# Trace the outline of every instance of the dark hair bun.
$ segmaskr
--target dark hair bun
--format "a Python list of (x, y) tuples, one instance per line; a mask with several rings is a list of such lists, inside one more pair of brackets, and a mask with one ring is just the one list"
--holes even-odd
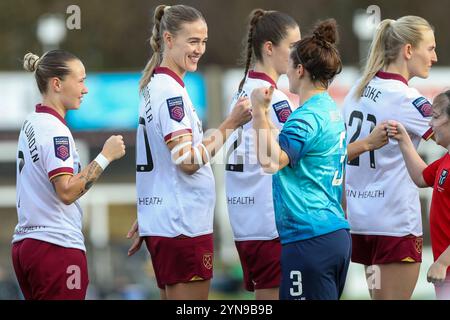
[(335, 19), (328, 19), (323, 21), (319, 21), (316, 25), (313, 31), (313, 38), (315, 38), (322, 41), (325, 41), (331, 44), (336, 44), (338, 41), (338, 39), (337, 24)]

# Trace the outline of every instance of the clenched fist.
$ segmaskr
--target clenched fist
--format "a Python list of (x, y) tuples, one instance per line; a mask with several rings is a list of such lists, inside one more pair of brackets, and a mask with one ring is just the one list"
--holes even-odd
[(252, 118), (252, 114), (250, 102), (248, 98), (240, 98), (235, 105), (229, 117), (232, 122), (236, 124), (235, 126), (236, 128), (245, 124), (249, 122)]
[(106, 141), (101, 152), (103, 155), (105, 157), (111, 162), (115, 160), (119, 159), (125, 155), (125, 146), (122, 135), (114, 135), (109, 138)]
[(269, 109), (270, 104), (274, 90), (274, 87), (270, 86), (272, 87), (267, 88), (261, 87), (263, 88), (258, 88), (253, 90), (251, 96), (251, 101), (255, 112), (260, 112), (267, 113)]

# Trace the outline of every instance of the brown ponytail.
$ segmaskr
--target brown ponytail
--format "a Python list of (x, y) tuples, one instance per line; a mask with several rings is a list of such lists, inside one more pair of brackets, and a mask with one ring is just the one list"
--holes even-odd
[(239, 85), (238, 91), (241, 92), (248, 72), (249, 71), (252, 60), (253, 46), (252, 48), (253, 40), (253, 35), (255, 27), (256, 24), (261, 17), (265, 15), (265, 11), (261, 9), (255, 9), (251, 12), (250, 17), (247, 39), (246, 54), (246, 58), (244, 76), (241, 81)]
[(239, 85), (239, 92), (241, 91), (244, 84), (254, 56), (257, 61), (262, 61), (263, 57), (262, 52), (262, 48), (265, 42), (269, 41), (276, 46), (287, 36), (289, 28), (294, 28), (299, 26), (294, 19), (288, 15), (284, 13), (276, 11), (266, 11), (262, 9), (256, 9), (251, 12), (249, 19), (248, 31), (246, 39), (246, 47), (242, 54), (243, 60), (245, 63), (245, 71), (244, 76)]

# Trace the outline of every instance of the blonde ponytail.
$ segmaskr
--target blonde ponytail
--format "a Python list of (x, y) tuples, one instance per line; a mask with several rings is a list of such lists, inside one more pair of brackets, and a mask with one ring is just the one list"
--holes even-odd
[(26, 53), (23, 60), (23, 66), (26, 71), (31, 72), (35, 72), (37, 68), (40, 61), (40, 57), (32, 53)]
[(387, 30), (391, 28), (391, 24), (395, 21), (390, 19), (386, 19), (381, 22), (376, 31), (376, 33), (371, 44), (367, 61), (363, 74), (362, 79), (357, 88), (355, 96), (358, 100), (362, 95), (364, 90), (367, 85), (376, 74), (379, 71), (386, 65), (385, 56), (385, 46)]
[(160, 30), (161, 20), (166, 10), (165, 9), (169, 6), (164, 5), (160, 5), (155, 9), (154, 18), (154, 24), (152, 32), (152, 35), (150, 39), (150, 43), (153, 53), (151, 58), (146, 65), (143, 71), (143, 74), (140, 80), (139, 87), (141, 91), (146, 87), (150, 80), (154, 70), (160, 63), (161, 55), (161, 34)]
[(417, 47), (423, 38), (422, 34), (424, 30), (433, 30), (432, 26), (423, 18), (416, 16), (405, 16), (396, 20), (386, 19), (382, 21), (378, 27), (370, 48), (368, 58), (362, 78), (355, 92), (355, 98), (359, 99), (367, 85), (376, 74), (377, 72), (386, 67), (397, 59), (399, 53), (402, 46), (410, 43), (413, 47)]

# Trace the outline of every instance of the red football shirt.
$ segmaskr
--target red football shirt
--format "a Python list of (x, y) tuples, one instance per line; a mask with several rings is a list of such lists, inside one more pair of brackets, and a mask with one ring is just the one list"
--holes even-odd
[(428, 185), (433, 187), (433, 192), (430, 213), (430, 221), (431, 241), (434, 258), (436, 261), (441, 254), (445, 251), (450, 244), (450, 180), (449, 176), (450, 168), (450, 154), (446, 153), (443, 157), (434, 162), (423, 171), (423, 178)]

